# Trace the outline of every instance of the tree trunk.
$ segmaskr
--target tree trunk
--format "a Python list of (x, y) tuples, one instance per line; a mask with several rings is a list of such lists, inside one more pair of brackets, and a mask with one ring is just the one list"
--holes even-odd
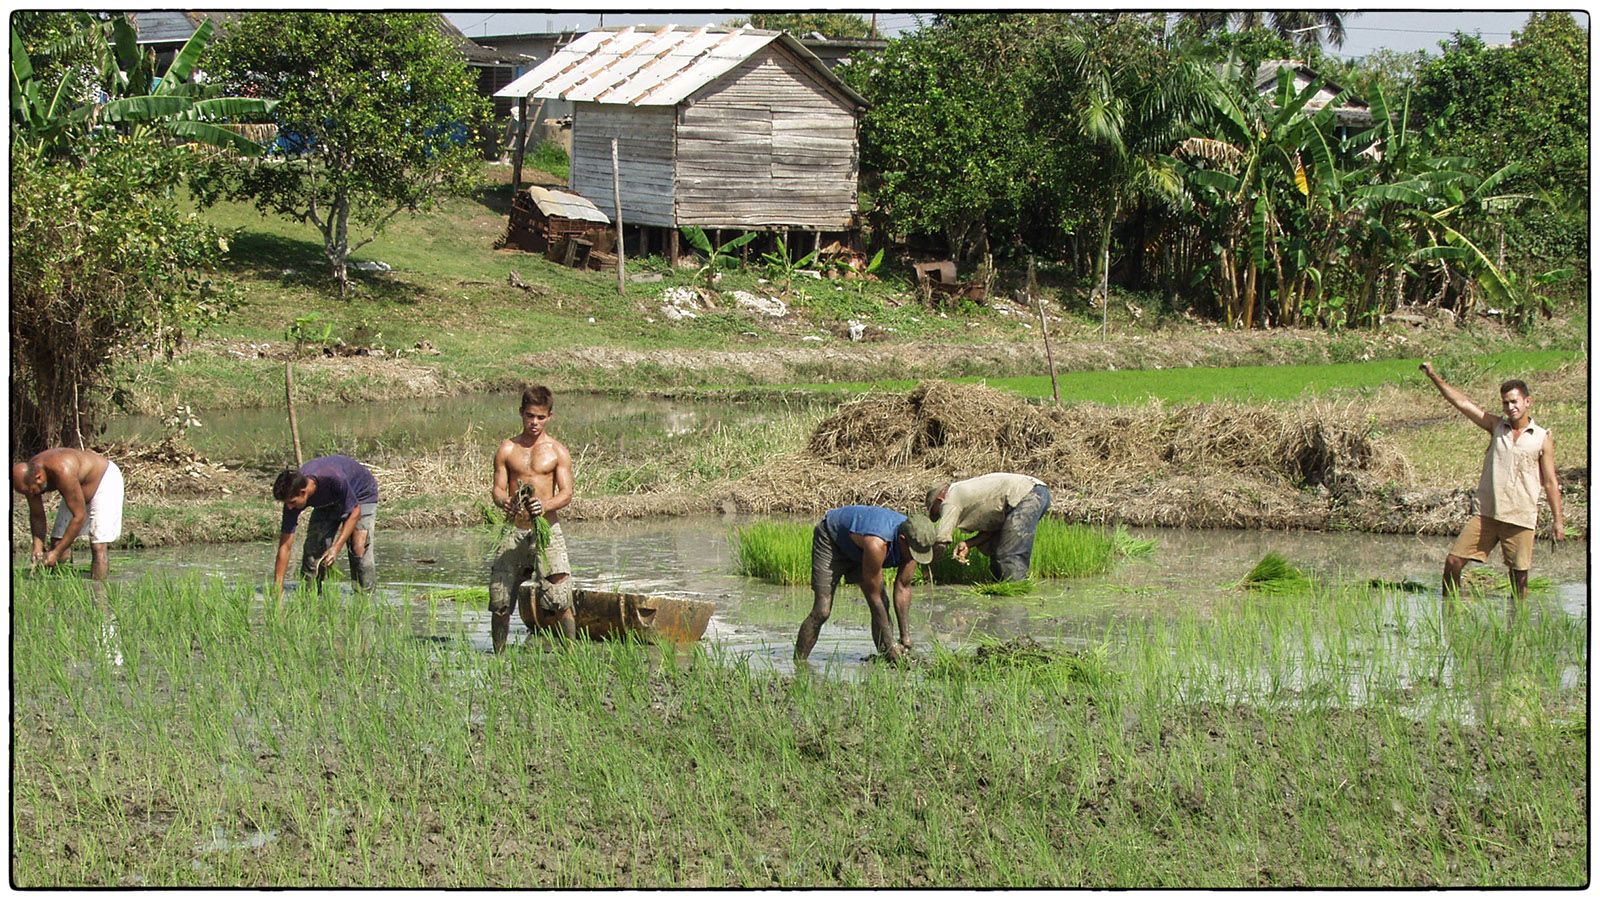
[(1256, 302), (1258, 271), (1253, 254), (1251, 254), (1245, 274), (1245, 280), (1243, 302), (1243, 327), (1248, 330), (1254, 326), (1254, 314)]
[(326, 251), (332, 267), (332, 273), (339, 287), (340, 300), (347, 299), (349, 285), (348, 268), (349, 243), (348, 238), (349, 199), (342, 189), (335, 196), (329, 218), (329, 233)]

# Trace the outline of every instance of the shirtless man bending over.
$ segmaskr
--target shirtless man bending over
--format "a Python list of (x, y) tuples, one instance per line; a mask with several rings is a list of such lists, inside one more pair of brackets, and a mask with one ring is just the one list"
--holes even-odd
[[(521, 433), (503, 442), (495, 455), (492, 494), (493, 502), (508, 514), (513, 526), (502, 542), (491, 567), (490, 586), (491, 635), (494, 653), (503, 652), (509, 629), (510, 616), (519, 586), (531, 574), (535, 576), (535, 618), (541, 622), (553, 620), (566, 638), (576, 637), (573, 595), (566, 543), (556, 512), (569, 505), (572, 499), (572, 470), (569, 450), (546, 431), (553, 412), (553, 398), (548, 388), (537, 384), (524, 390), (519, 408), (523, 426)], [(549, 544), (541, 550), (538, 546), (534, 519), (541, 517), (549, 523)], [(531, 488), (531, 496), (518, 490), (522, 485)]]
[[(108, 547), (121, 535), (124, 489), (122, 474), (115, 463), (92, 451), (67, 448), (54, 448), (43, 451), (27, 461), (13, 464), (11, 472), (12, 487), (27, 498), (33, 542), (31, 557), (33, 563), (53, 566), (68, 560), (73, 543), (81, 533), (89, 536), (92, 554), (91, 579), (104, 582), (109, 572)], [(59, 492), (61, 499), (55, 525), (46, 539), (46, 517), (42, 494), (51, 490)]]

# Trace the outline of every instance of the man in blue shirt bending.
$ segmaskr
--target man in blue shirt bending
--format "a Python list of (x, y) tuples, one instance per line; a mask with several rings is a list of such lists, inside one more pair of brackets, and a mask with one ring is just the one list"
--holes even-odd
[(301, 570), (302, 580), (314, 580), (318, 588), (342, 549), (347, 549), (352, 578), (362, 589), (371, 591), (375, 584), (375, 558), (372, 539), (379, 490), (374, 475), (364, 466), (348, 456), (332, 455), (312, 459), (297, 469), (284, 470), (274, 482), (273, 497), (284, 504), (274, 575), (275, 587), (281, 591), (295, 531), (302, 511), (309, 506), (313, 511), (303, 549)]
[[(906, 516), (881, 506), (853, 505), (830, 510), (816, 526), (813, 534), (812, 565), (813, 608), (800, 627), (795, 649), (795, 660), (807, 660), (824, 622), (829, 618), (837, 585), (841, 579), (859, 584), (870, 610), (873, 641), (879, 652), (893, 661), (912, 647), (907, 627), (912, 585), (918, 564), (931, 563), (935, 532), (933, 524), (925, 515)], [(888, 608), (884, 591), (884, 569), (897, 568), (894, 586), (894, 611), (900, 638), (897, 642), (891, 640)]]

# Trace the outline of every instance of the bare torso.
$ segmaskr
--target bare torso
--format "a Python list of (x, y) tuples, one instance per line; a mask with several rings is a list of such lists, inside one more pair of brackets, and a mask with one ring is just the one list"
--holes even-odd
[(107, 469), (109, 461), (98, 453), (70, 448), (55, 448), (38, 453), (33, 459), (38, 462), (46, 474), (45, 490), (61, 490), (63, 485), (73, 481), (78, 485), (85, 501), (93, 498)]
[[(570, 459), (565, 446), (547, 434), (531, 440), (524, 434), (504, 441), (495, 460), (501, 470), (496, 473), (496, 502), (502, 502), (499, 493), (503, 485), (507, 495), (513, 495), (521, 485), (529, 485), (545, 508), (545, 518), (552, 523), (560, 521), (557, 511), (571, 501)], [(513, 517), (513, 522), (517, 528), (531, 528), (531, 518), (518, 506)]]

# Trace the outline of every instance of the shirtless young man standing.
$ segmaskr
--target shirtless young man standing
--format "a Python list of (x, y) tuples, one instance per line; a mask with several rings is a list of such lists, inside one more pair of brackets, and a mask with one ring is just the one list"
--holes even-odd
[[(90, 539), (92, 556), (91, 579), (104, 582), (109, 572), (108, 547), (120, 536), (124, 494), (123, 477), (115, 463), (92, 451), (67, 448), (53, 448), (41, 452), (27, 461), (13, 464), (11, 472), (12, 487), (27, 498), (33, 543), (31, 561), (51, 567), (67, 560), (76, 537), (86, 533)], [(61, 500), (54, 528), (47, 534), (42, 494), (51, 490), (59, 492)]]
[[(553, 413), (553, 398), (548, 388), (534, 384), (523, 391), (520, 408), (523, 432), (503, 442), (495, 455), (492, 493), (493, 503), (506, 512), (514, 527), (506, 535), (491, 566), (490, 587), (491, 635), (494, 653), (503, 652), (508, 633), (511, 613), (520, 584), (531, 574), (537, 576), (534, 592), (540, 619), (553, 618), (566, 638), (576, 637), (572, 586), (566, 544), (556, 512), (570, 504), (573, 492), (571, 459), (566, 447), (546, 432)], [(549, 544), (540, 551), (534, 519), (542, 517), (549, 523)], [(518, 498), (519, 486), (531, 487), (532, 497)]]

